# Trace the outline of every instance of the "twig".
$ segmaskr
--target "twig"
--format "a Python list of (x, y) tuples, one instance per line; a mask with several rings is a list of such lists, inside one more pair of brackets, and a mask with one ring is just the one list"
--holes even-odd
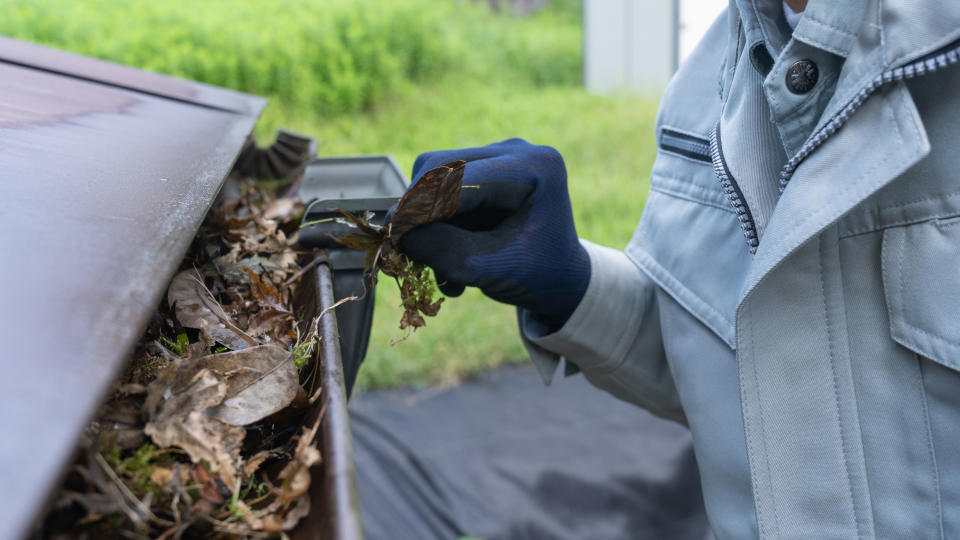
[(317, 317), (319, 319), (323, 317), (327, 312), (331, 311), (336, 308), (345, 303), (351, 301), (358, 300), (358, 296), (350, 296), (344, 298), (325, 308), (321, 312)]
[(189, 519), (191, 520), (181, 523), (177, 524), (169, 528), (159, 536), (158, 536), (156, 540), (165, 540), (168, 538), (180, 538), (183, 532), (187, 530), (193, 523), (194, 519)]
[(292, 276), (285, 281), (281, 287), (286, 288), (290, 286), (307, 272), (321, 262), (327, 260), (327, 257), (323, 256), (319, 256), (314, 258), (311, 262), (304, 266)]
[(272, 533), (252, 530), (249, 526), (235, 525), (212, 517), (207, 515), (200, 515), (199, 518), (210, 523), (217, 532), (236, 535), (245, 535), (249, 538), (269, 538), (274, 535)]
[(299, 230), (313, 225), (335, 221), (335, 220), (339, 218), (325, 218), (323, 219), (315, 220), (303, 223), (300, 225)]
[(149, 506), (145, 504), (132, 493), (106, 461), (97, 451), (93, 456), (98, 464), (120, 491), (136, 508), (141, 514), (161, 525), (168, 526), (172, 526), (174, 522), (160, 518), (153, 513)]

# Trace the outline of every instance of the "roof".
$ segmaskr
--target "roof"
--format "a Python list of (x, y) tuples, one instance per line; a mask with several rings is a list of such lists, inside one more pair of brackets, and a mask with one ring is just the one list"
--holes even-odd
[(24, 536), (60, 478), (81, 433), (142, 332), (264, 106), (263, 99), (0, 37), (0, 229), (4, 246), (0, 270), (0, 474), (0, 539)]

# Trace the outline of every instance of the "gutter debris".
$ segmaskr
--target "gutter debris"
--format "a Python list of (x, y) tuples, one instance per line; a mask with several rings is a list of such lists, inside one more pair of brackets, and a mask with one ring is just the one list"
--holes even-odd
[(44, 537), (75, 538), (258, 538), (284, 536), (310, 511), (310, 468), (322, 460), (316, 439), (322, 414), (310, 425), (303, 425), (309, 407), (320, 398), (317, 382), (319, 340), (316, 321), (296, 321), (294, 314), (294, 288), (314, 256), (297, 245), (297, 228), (305, 206), (296, 198), (275, 197), (250, 181), (241, 183), (240, 197), (220, 202), (206, 219), (142, 339), (138, 343), (126, 372), (116, 381), (114, 391), (86, 431), (73, 465), (39, 531)]

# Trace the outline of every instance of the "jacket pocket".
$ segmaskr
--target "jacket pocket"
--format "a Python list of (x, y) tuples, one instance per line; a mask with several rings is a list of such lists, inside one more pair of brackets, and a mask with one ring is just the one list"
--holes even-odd
[(707, 138), (667, 127), (662, 127), (660, 131), (660, 149), (665, 152), (671, 152), (701, 163), (713, 164), (710, 147), (710, 140)]
[(899, 344), (919, 354), (954, 370), (960, 370), (960, 216), (946, 219), (936, 219), (911, 225), (886, 229), (883, 234), (882, 257), (882, 270), (884, 291), (890, 323), (891, 337)]

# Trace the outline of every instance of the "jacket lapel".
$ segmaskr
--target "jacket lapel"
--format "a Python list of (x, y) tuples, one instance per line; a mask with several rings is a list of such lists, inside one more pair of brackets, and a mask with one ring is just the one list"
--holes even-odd
[[(738, 306), (768, 273), (803, 244), (916, 163), (929, 153), (929, 142), (918, 113), (904, 83), (897, 83), (868, 98), (841, 129), (798, 166), (772, 215), (739, 298)], [(946, 46), (960, 39), (960, 2), (916, 2), (912, 0), (870, 0), (866, 9), (867, 17), (851, 50), (834, 95), (820, 123), (824, 123), (876, 76), (885, 70), (902, 65)]]
[(772, 215), (740, 295), (740, 305), (763, 278), (791, 253), (865, 199), (911, 167), (930, 152), (930, 144), (918, 112), (904, 83), (899, 83), (868, 99), (846, 124), (798, 167)]

